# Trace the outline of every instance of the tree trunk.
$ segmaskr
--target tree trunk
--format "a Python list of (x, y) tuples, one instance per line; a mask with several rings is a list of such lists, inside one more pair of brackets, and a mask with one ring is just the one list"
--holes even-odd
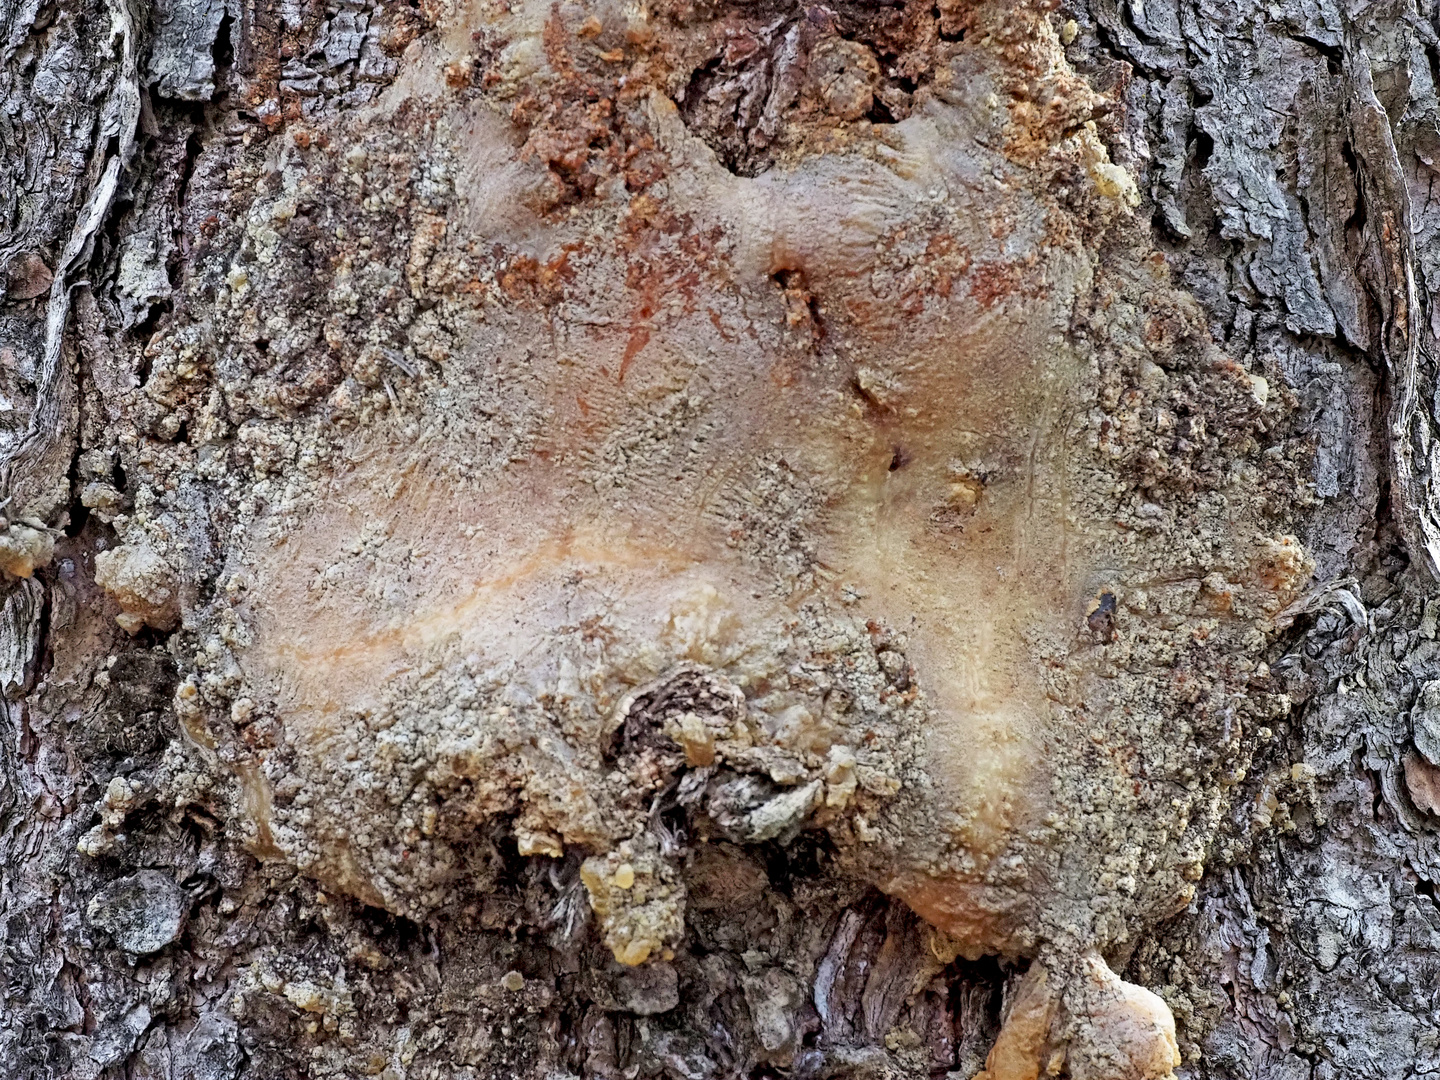
[(1440, 219), (1429, 198), (1440, 144), (1440, 15), (1424, 6), (930, 2), (343, 0), (0, 0), (0, 662), (1, 1072), (22, 1078), (977, 1077), (1399, 1078), (1440, 1071), (1440, 643), (1439, 315)]

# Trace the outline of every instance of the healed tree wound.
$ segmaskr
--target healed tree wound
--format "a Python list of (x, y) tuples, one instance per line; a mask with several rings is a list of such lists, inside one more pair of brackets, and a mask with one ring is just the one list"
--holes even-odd
[[(176, 535), (133, 521), (99, 571), (133, 631), (185, 619), (214, 643), (177, 698), (185, 727), (231, 765), (260, 856), (283, 860), (366, 902), (422, 919), (472, 867), (459, 854), (475, 837), (502, 836), (535, 859), (582, 853), (581, 876), (607, 944), (626, 965), (665, 956), (684, 934), (684, 850), (711, 838), (754, 844), (827, 829), (847, 868), (904, 899), (967, 954), (1034, 959), (984, 1075), (1163, 1078), (1178, 1062), (1168, 1008), (1101, 960), (1189, 901), (1247, 726), (1281, 707), (1258, 658), (1310, 568), (1287, 528), (1296, 478), (1261, 452), (1285, 401), (1215, 351), (1201, 318), (1129, 218), (1134, 181), (1108, 157), (1095, 121), (1114, 105), (1069, 69), (1048, 15), (1028, 7), (942, 5), (957, 33), (930, 45), (924, 83), (901, 107), (872, 52), (813, 9), (784, 38), (733, 13), (711, 23), (670, 4), (559, 10), (538, 2), (463, 11), (407, 52), (397, 82), (356, 118), (275, 141), (276, 186), (258, 200), (216, 317), (229, 334), (283, 344), (285, 329), (262, 307), (299, 245), (287, 223), (336, 184), (355, 194), (322, 316), (338, 368), (319, 420), (262, 424), (241, 435), (257, 465), (217, 598), (201, 609), (186, 599)], [(340, 315), (401, 276), (415, 302), (408, 339), (346, 327)], [(773, 122), (724, 96), (773, 37)], [(398, 168), (431, 193), (400, 248), (384, 223), (386, 191)], [(685, 63), (719, 35), (730, 59), (702, 79)], [(288, 440), (303, 449), (285, 485), (263, 462)], [(470, 86), (476, 41), (498, 50), (481, 85)]]

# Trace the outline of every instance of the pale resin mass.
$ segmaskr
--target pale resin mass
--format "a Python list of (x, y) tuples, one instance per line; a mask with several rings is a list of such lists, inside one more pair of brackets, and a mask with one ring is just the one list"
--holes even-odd
[[(230, 558), (225, 596), (202, 617), (227, 626), (240, 676), (229, 722), (275, 717), (288, 753), (257, 752), (238, 764), (259, 855), (292, 861), (336, 890), (421, 918), (466, 870), (456, 845), (489, 822), (507, 822), (523, 854), (550, 859), (574, 849), (607, 945), (627, 964), (663, 958), (684, 933), (680, 863), (652, 827), (652, 800), (677, 791), (719, 835), (742, 842), (828, 828), (853, 871), (904, 899), (969, 957), (992, 953), (1034, 960), (990, 1062), (988, 1077), (1164, 1078), (1179, 1061), (1169, 1011), (1155, 994), (1119, 981), (1102, 959), (1190, 899), (1219, 791), (1190, 744), (1239, 740), (1239, 719), (1216, 735), (1175, 725), (1191, 702), (1218, 701), (1229, 683), (1196, 694), (1181, 661), (1199, 647), (1253, 652), (1306, 575), (1303, 552), (1259, 523), (1252, 502), (1189, 497), (1193, 518), (1131, 495), (1127, 453), (1178, 423), (1161, 407), (1179, 365), (1197, 371), (1206, 405), (1259, 416), (1264, 385), (1213, 354), (1193, 304), (1173, 289), (1158, 258), (1111, 267), (1101, 255), (1108, 230), (1129, 229), (1135, 182), (1109, 159), (1092, 123), (1105, 101), (1068, 68), (1048, 15), (1027, 8), (941, 5), (965, 26), (899, 123), (857, 120), (880, 73), (869, 52), (809, 14), (827, 58), (786, 107), (799, 118), (771, 167), (752, 177), (731, 172), (677, 106), (686, 42), (731, 30), (686, 8), (528, 3), (452, 11), (405, 52), (399, 80), (360, 116), (325, 131), (330, 180), (285, 135), (275, 158), (290, 198), (332, 183), (358, 200), (373, 192), (379, 133), (423, 131), (415, 175), (451, 186), (444, 212), (412, 216), (408, 251), (357, 248), (340, 285), (363, 290), (365, 259), (391, 259), (450, 335), (396, 399), (402, 367), (348, 378), (324, 405), (333, 427), (306, 479), (261, 503)], [(595, 182), (574, 179), (602, 136), (570, 147), (564, 102), (586, 78), (618, 91), (606, 136), (640, 149)], [(232, 312), (272, 269), (237, 256)], [(479, 40), (490, 43), (483, 93), (457, 93)], [(1124, 524), (1141, 502), (1168, 523), (1159, 532)], [(1210, 437), (1190, 418), (1186, 446)], [(217, 737), (191, 709), (197, 739)]]

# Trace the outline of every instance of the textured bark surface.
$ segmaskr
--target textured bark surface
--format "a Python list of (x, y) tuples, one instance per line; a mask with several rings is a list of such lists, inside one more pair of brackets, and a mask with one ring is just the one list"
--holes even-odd
[[(974, 1076), (1024, 991), (1024, 958), (963, 960), (954, 942), (851, 873), (830, 832), (731, 828), (699, 844), (682, 806), (647, 833), (685, 881), (685, 926), (670, 958), (631, 968), (613, 962), (574, 848), (550, 858), (551, 837), (527, 819), (484, 819), (447, 888), (397, 915), (389, 896), (334, 895), (256, 828), (245, 756), (286, 746), (283, 726), (241, 693), (219, 607), (243, 586), (226, 561), (262, 525), (284, 532), (301, 519), (329, 425), (377, 426), (448, 406), (429, 394), (454, 338), (453, 303), (489, 288), (574, 327), (608, 314), (562, 303), (565, 266), (526, 265), (512, 253), (472, 251), (473, 267), (436, 257), (457, 204), (444, 123), (415, 109), (324, 168), (304, 168), (435, 48), (459, 57), (439, 71), (438, 91), (480, 108), (515, 76), (505, 42), (478, 30), (457, 45), (442, 4), (233, 0), (0, 1), (0, 564), (6, 581), (0, 620), (0, 945), (0, 1074), (40, 1078), (509, 1077)], [(1194, 446), (1166, 443), (1165, 469), (1219, 475), (1248, 466), (1270, 479), (1302, 468), (1300, 542), (1316, 564), (1312, 589), (1277, 618), (1263, 668), (1246, 668), (1244, 732), (1205, 764), (1225, 792), (1188, 908), (1107, 947), (1114, 970), (1163, 997), (1177, 1018), (1183, 1077), (1408, 1077), (1440, 1072), (1440, 910), (1440, 587), (1440, 312), (1440, 213), (1429, 199), (1440, 150), (1440, 11), (1408, 5), (1094, 3), (1043, 13), (1097, 103), (1094, 136), (1138, 184), (1139, 208), (1096, 263), (1113, 269), (1153, 245), (1231, 372), (1261, 380), (1284, 409), (1283, 425), (1224, 403), (1224, 385), (1199, 382), (1193, 413), (1230, 418)], [(676, 116), (738, 177), (778, 174), (815, 154), (797, 57), (815, 71), (836, 147), (860, 128), (902, 122), (936, 87), (925, 57), (964, 41), (968, 7), (953, 3), (652, 5), (674, 19), (744, 23), (712, 57), (698, 36), (672, 95)], [(551, 188), (522, 194), (561, 218), (614, 175), (641, 194), (664, 167), (576, 81), (573, 97), (503, 102)], [(824, 331), (804, 275), (776, 271), (776, 349), (812, 348)], [(497, 391), (496, 418), (473, 432), (479, 471), (527, 451)], [(867, 642), (867, 669), (904, 682), (902, 645)], [(1126, 630), (1112, 597), (1087, 614), (1098, 641)], [(1174, 510), (1158, 496), (1128, 519), (1140, 534)], [(648, 343), (650, 308), (623, 342), (625, 365)], [(217, 742), (200, 718), (218, 700), (234, 726)], [(597, 36), (577, 10), (555, 8), (581, 42)], [(806, 535), (774, 541), (804, 570)], [(1158, 456), (1132, 465), (1158, 491)], [(622, 445), (603, 448), (597, 469), (626, 458)], [(755, 490), (757, 502), (790, 497), (783, 485)], [(304, 832), (304, 800), (283, 819)]]

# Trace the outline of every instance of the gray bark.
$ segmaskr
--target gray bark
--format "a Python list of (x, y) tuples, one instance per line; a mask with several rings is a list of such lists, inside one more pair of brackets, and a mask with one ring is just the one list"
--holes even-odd
[[(0, 616), (0, 934), (0, 1074), (17, 1078), (462, 1077), (973, 1076), (996, 1033), (1013, 968), (933, 957), (924, 925), (898, 902), (834, 876), (819, 841), (710, 846), (687, 865), (691, 902), (686, 945), (673, 962), (628, 970), (612, 963), (587, 919), (576, 860), (521, 859), (499, 838), (474, 850), (493, 888), (455, 897), (432, 923), (418, 925), (321, 892), (313, 882), (247, 855), (173, 706), (180, 665), (197, 647), (185, 629), (124, 634), (94, 579), (94, 556), (112, 541), (106, 499), (133, 507), (145, 475), (145, 445), (115, 447), (109, 432), (123, 419), (167, 444), (188, 438), (149, 369), (143, 345), (183, 305), (204, 319), (205, 290), (190, 288), (231, 244), (252, 148), (286, 123), (345, 115), (395, 75), (397, 53), (427, 20), (404, 3), (231, 0), (0, 2), (0, 481), (13, 543), (44, 526), (55, 557), (32, 578), (10, 583)], [(1133, 951), (1124, 975), (1161, 993), (1177, 1015), (1188, 1078), (1389, 1079), (1440, 1073), (1440, 800), (1428, 802), (1429, 761), (1440, 763), (1440, 703), (1425, 693), (1440, 677), (1440, 310), (1440, 207), (1431, 199), (1440, 163), (1440, 9), (1421, 3), (1095, 1), (1055, 12), (1075, 22), (1070, 61), (1100, 88), (1123, 84), (1126, 107), (1101, 129), (1112, 156), (1138, 176), (1155, 237), (1232, 359), (1274, 364), (1299, 402), (1298, 438), (1313, 440), (1318, 514), (1306, 542), (1323, 581), (1269, 661), (1294, 707), (1254, 748), (1195, 901)], [(199, 480), (163, 498), (210, 506), (212, 533), (177, 538), (204, 558), (228, 526), (224, 503)], [(184, 587), (213, 591), (217, 571)], [(99, 822), (103, 843), (78, 851)]]

